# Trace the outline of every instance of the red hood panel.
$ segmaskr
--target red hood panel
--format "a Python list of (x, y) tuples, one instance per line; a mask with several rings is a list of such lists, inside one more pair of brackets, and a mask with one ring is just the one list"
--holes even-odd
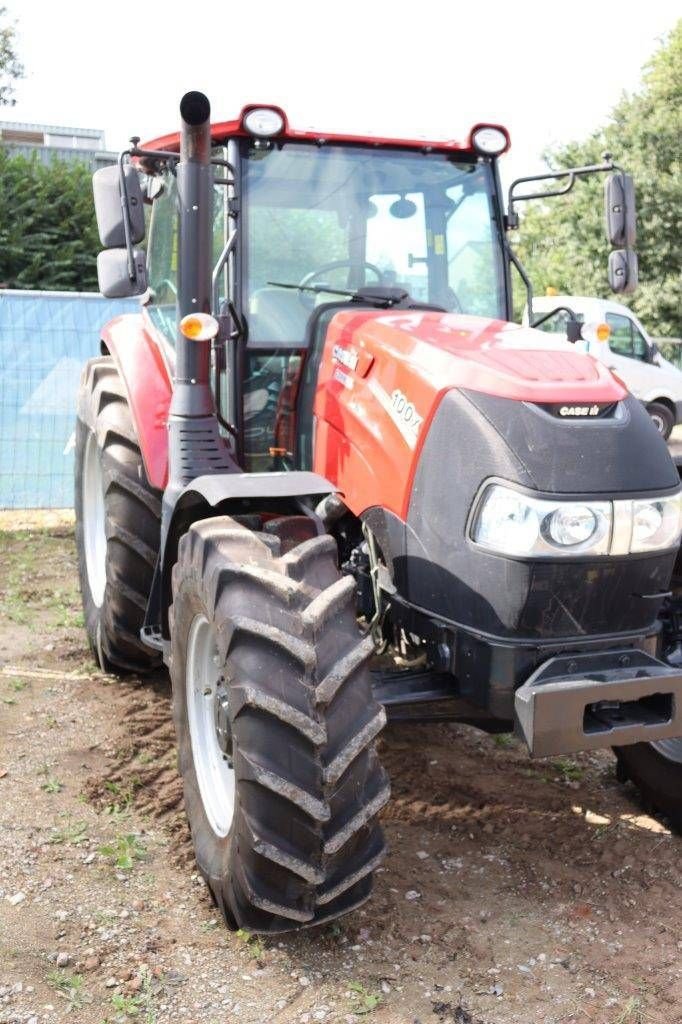
[(515, 400), (543, 404), (570, 404), (615, 403), (628, 393), (604, 365), (578, 351), (566, 341), (541, 332), (500, 321), (464, 315), (414, 311), (398, 312), (349, 309), (335, 314), (328, 328), (319, 373), (314, 407), (315, 423), (314, 468), (337, 486), (356, 515), (377, 504), (404, 518), (420, 449), (430, 423), (444, 394), (455, 387)]
[[(607, 402), (621, 400), (627, 393), (605, 366), (591, 357), (577, 351), (569, 342), (540, 331), (502, 321), (464, 315), (429, 312), (383, 313), (364, 311), (361, 321), (357, 314), (341, 313), (335, 318), (345, 338), (363, 348), (386, 347), (395, 357), (412, 361), (415, 373), (438, 384), (439, 389), (446, 385), (474, 390), (509, 398), (542, 403), (567, 402)], [(352, 339), (348, 337), (348, 327), (352, 330)]]

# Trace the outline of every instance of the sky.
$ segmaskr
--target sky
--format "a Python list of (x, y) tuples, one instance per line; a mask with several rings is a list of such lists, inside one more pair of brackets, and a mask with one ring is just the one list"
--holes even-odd
[(512, 150), (502, 163), (503, 179), (541, 170), (541, 152), (552, 143), (581, 138), (604, 122), (622, 93), (637, 88), (642, 67), (681, 14), (680, 0), (652, 0), (635, 5), (604, 0), (571, 0), (563, 3), (487, 0), (338, 0), (333, 4), (303, 0), (243, 0), (239, 4), (214, 0), (153, 3), (100, 3), (95, 0), (3, 0), (17, 25), (17, 47), (27, 75), (17, 86), (17, 106), (0, 110), (2, 119), (105, 129), (108, 149), (122, 149), (131, 134), (149, 139), (175, 129), (180, 96), (189, 89), (201, 89), (210, 97), (214, 120), (230, 119), (249, 101), (282, 105), (294, 127), (406, 137), (459, 138), (476, 122), (501, 122), (511, 130)]

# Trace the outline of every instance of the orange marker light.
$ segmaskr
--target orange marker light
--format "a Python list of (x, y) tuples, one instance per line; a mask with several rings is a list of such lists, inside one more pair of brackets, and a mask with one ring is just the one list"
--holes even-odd
[(611, 332), (610, 326), (606, 323), (603, 322), (598, 324), (595, 331), (597, 340), (601, 342), (605, 342), (609, 339)]
[(179, 325), (180, 331), (188, 340), (197, 341), (206, 341), (211, 340), (217, 335), (219, 327), (217, 320), (209, 314), (203, 313), (191, 313), (182, 318)]

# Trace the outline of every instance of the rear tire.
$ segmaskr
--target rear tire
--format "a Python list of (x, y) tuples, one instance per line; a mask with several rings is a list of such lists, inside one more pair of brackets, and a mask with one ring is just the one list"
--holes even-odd
[(161, 495), (148, 481), (122, 381), (111, 357), (91, 359), (84, 368), (79, 395), (76, 431), (75, 474), (76, 537), (79, 577), (88, 641), (101, 667), (106, 671), (146, 672), (160, 665), (160, 656), (141, 642), (140, 633), (150, 592), (160, 539)]
[(648, 413), (660, 435), (667, 441), (675, 425), (675, 418), (671, 410), (665, 404), (658, 402), (651, 402), (646, 407)]
[(373, 641), (359, 634), (355, 616), (354, 581), (338, 572), (334, 538), (320, 535), (303, 541), (250, 531), (225, 516), (195, 523), (180, 541), (173, 577), (173, 604), (171, 610), (171, 672), (179, 764), (197, 863), (227, 923), (255, 932), (290, 931), (338, 917), (363, 903), (370, 896), (373, 872), (385, 854), (378, 814), (389, 798), (389, 782), (377, 759), (374, 740), (385, 723), (385, 713), (374, 699), (367, 664)]
[(618, 760), (618, 778), (623, 782), (630, 780), (640, 791), (647, 805), (668, 819), (673, 829), (682, 835), (682, 739), (658, 741), (660, 743), (641, 743), (613, 748)]

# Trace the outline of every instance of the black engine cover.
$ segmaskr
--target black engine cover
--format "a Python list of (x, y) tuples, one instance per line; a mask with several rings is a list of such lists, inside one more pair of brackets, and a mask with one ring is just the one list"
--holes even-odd
[(631, 396), (617, 406), (612, 417), (582, 420), (558, 419), (539, 406), (467, 391), (451, 391), (445, 396), (429, 428), (416, 472), (402, 544), (396, 522), (390, 525), (393, 571), (398, 589), (414, 604), (468, 628), (502, 638), (535, 640), (652, 630), (663, 598), (656, 597), (668, 588), (677, 552), (532, 561), (492, 554), (474, 545), (467, 535), (471, 506), (484, 480), (495, 476), (541, 493), (537, 496), (621, 498), (672, 491), (680, 485), (676, 468), (643, 407)]

